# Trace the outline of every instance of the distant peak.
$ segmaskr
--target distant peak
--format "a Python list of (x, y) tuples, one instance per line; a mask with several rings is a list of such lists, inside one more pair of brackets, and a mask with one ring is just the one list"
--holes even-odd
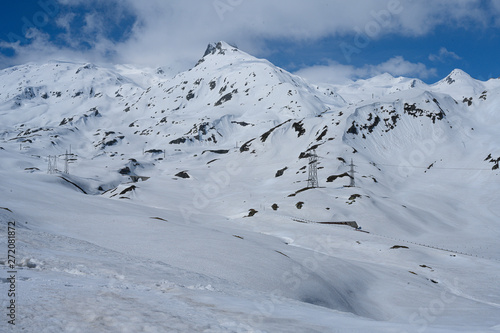
[(451, 84), (455, 83), (458, 80), (471, 79), (470, 75), (460, 69), (454, 69), (444, 80), (446, 83)]
[(381, 74), (378, 76), (385, 78), (395, 78), (393, 75), (387, 72), (385, 72)]
[(225, 55), (228, 50), (231, 51), (238, 51), (237, 47), (232, 46), (225, 42), (221, 41), (217, 43), (209, 43), (203, 57), (205, 57), (211, 54), (214, 55), (214, 54), (218, 54)]
[(205, 57), (210, 54), (215, 54), (215, 53), (217, 50), (216, 44), (212, 43), (209, 43), (205, 52), (203, 56), (204, 57)]
[(391, 80), (395, 78), (394, 76), (387, 72), (385, 72), (383, 73), (378, 75), (374, 77), (374, 78), (386, 80)]
[(469, 76), (469, 74), (464, 71), (460, 69), (455, 69), (449, 74), (452, 75), (462, 75)]
[(231, 55), (234, 58), (238, 58), (243, 59), (251, 57), (244, 52), (240, 51), (237, 47), (223, 41), (219, 41), (221, 42), (207, 44), (208, 45), (202, 58), (198, 62), (195, 66), (196, 67), (210, 58), (214, 57), (219, 58), (220, 55), (225, 56)]
[(86, 64), (82, 66), (77, 69), (76, 74), (77, 74), (83, 71), (88, 70), (96, 70), (97, 68), (98, 67), (93, 64), (89, 63)]

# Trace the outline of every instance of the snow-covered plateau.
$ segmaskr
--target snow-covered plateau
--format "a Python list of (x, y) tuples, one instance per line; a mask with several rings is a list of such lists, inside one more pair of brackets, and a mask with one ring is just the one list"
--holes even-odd
[[(344, 85), (316, 85), (225, 43), (211, 44), (194, 68), (170, 78), (161, 70), (141, 70), (128, 65), (104, 67), (58, 61), (12, 67), (0, 71), (0, 264), (1, 332), (424, 332), (500, 332), (500, 79), (478, 81), (459, 69), (435, 84), (386, 74)], [(327, 224), (323, 222), (350, 222), (346, 224)]]

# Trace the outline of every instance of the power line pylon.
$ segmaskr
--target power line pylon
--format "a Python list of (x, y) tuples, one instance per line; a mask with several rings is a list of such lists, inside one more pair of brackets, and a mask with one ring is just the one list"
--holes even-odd
[(57, 172), (57, 156), (53, 156), (49, 155), (48, 158), (48, 172), (49, 174), (53, 174)]
[(65, 167), (64, 172), (65, 174), (69, 174), (69, 165), (70, 163), (74, 163), (77, 160), (75, 154), (74, 155), (71, 151), (71, 147), (70, 145), (70, 149), (69, 154), (67, 150), (66, 149), (66, 153), (64, 155)]
[(351, 168), (349, 173), (350, 179), (350, 183), (349, 187), (355, 187), (355, 176), (354, 176), (356, 172), (354, 168), (355, 166), (353, 162), (353, 159), (351, 159), (351, 163), (350, 166)]
[(318, 157), (315, 151), (316, 150), (312, 150), (309, 155), (309, 169), (308, 184), (308, 188), (316, 188), (319, 186), (318, 184), (317, 167)]
[(67, 174), (69, 174), (69, 155), (67, 149), (66, 152), (64, 156), (65, 165), (64, 169), (64, 173)]

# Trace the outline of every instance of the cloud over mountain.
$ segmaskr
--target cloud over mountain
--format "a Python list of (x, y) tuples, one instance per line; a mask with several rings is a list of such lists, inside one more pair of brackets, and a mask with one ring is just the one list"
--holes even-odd
[[(183, 1), (171, 2), (158, 0), (134, 1), (113, 1), (47, 0), (41, 3), (54, 3), (55, 15), (46, 15), (50, 21), (41, 26), (31, 22), (29, 30), (15, 32), (25, 38), (24, 44), (6, 40), (0, 44), (0, 48), (13, 50), (15, 57), (1, 56), (0, 61), (4, 66), (19, 63), (57, 58), (62, 59), (84, 59), (97, 62), (131, 63), (144, 66), (168, 65), (175, 72), (189, 68), (195, 60), (192, 56), (208, 41), (221, 39), (237, 43), (239, 47), (259, 56), (266, 56), (278, 49), (272, 44), (273, 40), (313, 41), (331, 37), (350, 38), (361, 32), (374, 39), (389, 35), (420, 36), (431, 32), (439, 25), (470, 27), (489, 21), (494, 17), (494, 11), (490, 11), (477, 0), (453, 2), (441, 0), (429, 1), (390, 0), (386, 2), (359, 0), (350, 2), (318, 0), (313, 2), (294, 1), (231, 1), (227, 0), (207, 1)], [(497, 8), (494, 0), (490, 6)], [(401, 62), (399, 66), (408, 65)], [(42, 6), (39, 12), (44, 13)]]

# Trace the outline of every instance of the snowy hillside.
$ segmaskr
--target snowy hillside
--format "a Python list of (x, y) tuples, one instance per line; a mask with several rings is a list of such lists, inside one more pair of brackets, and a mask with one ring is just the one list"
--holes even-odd
[[(318, 86), (223, 42), (211, 44), (193, 69), (170, 78), (161, 71), (136, 69), (127, 65), (105, 68), (90, 64), (56, 62), (18, 66), (0, 71), (0, 245), (5, 249), (2, 258), (2, 307), (9, 305), (9, 228), (15, 220), (16, 246), (16, 327), (28, 332), (321, 332), (344, 331), (397, 332), (500, 332), (500, 287), (496, 280), (500, 272), (500, 194), (500, 139), (497, 132), (500, 119), (500, 80), (478, 81), (458, 69), (432, 86), (415, 79), (383, 75), (344, 86)], [(318, 187), (310, 188), (308, 180), (314, 153), (317, 157)], [(349, 226), (317, 223), (355, 221), (361, 230)], [(354, 188), (351, 184), (350, 161), (354, 163)], [(4, 318), (0, 327), (13, 328)]]

